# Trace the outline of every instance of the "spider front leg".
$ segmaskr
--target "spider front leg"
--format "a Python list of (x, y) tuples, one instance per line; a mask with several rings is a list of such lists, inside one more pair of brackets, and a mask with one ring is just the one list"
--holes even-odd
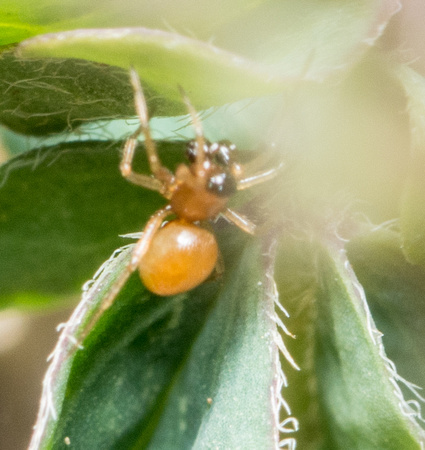
[(226, 209), (222, 214), (224, 217), (246, 233), (253, 235), (255, 235), (256, 225), (243, 215), (227, 207)]
[(273, 179), (279, 172), (283, 168), (284, 164), (282, 163), (275, 167), (259, 172), (255, 173), (254, 175), (243, 178), (238, 180), (237, 185), (237, 190), (243, 190)]
[(148, 250), (154, 236), (161, 226), (164, 219), (172, 213), (171, 205), (168, 205), (164, 208), (159, 210), (151, 216), (144, 229), (142, 236), (136, 244), (132, 252), (131, 259), (106, 293), (98, 308), (90, 320), (81, 333), (80, 338), (80, 343), (84, 340), (103, 313), (111, 306), (130, 276), (138, 267), (143, 257)]
[[(140, 122), (140, 126), (132, 136), (126, 141), (120, 166), (120, 170), (123, 176), (131, 182), (146, 188), (162, 192), (173, 180), (173, 176), (169, 170), (163, 166), (159, 158), (155, 144), (151, 136), (148, 113), (146, 102), (137, 72), (133, 68), (130, 71), (130, 79), (134, 92), (134, 96), (135, 108)], [(153, 177), (144, 174), (140, 174), (133, 171), (132, 165), (135, 149), (137, 145), (140, 134), (144, 135), (144, 141), (149, 164)]]
[(146, 188), (152, 190), (158, 191), (159, 192), (163, 190), (163, 183), (158, 179), (151, 176), (134, 172), (132, 167), (132, 163), (136, 146), (137, 146), (137, 138), (141, 132), (141, 127), (126, 141), (123, 151), (122, 159), (120, 165), (120, 169), (122, 176), (132, 183)]
[[(270, 180), (274, 178), (283, 167), (283, 162), (276, 167), (258, 172), (250, 176), (243, 178), (237, 178), (236, 190), (243, 190)], [(243, 215), (227, 207), (222, 213), (224, 217), (245, 232), (249, 234), (254, 235), (256, 231), (256, 225)], [(240, 174), (244, 173), (244, 169), (237, 165), (237, 170), (232, 170), (235, 172)]]
[(193, 106), (185, 92), (181, 86), (179, 86), (180, 93), (185, 104), (192, 121), (192, 126), (194, 127), (195, 135), (195, 140), (197, 144), (197, 148), (200, 150), (196, 154), (196, 162), (195, 160), (196, 168), (196, 172), (201, 173), (204, 169), (203, 165), (205, 160), (205, 154), (203, 150), (205, 145), (205, 140), (202, 125), (198, 113)]

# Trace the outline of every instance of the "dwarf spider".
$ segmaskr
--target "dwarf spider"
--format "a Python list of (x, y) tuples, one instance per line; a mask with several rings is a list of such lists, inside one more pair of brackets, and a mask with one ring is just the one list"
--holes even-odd
[[(186, 153), (188, 164), (180, 164), (174, 174), (162, 165), (158, 156), (155, 143), (151, 136), (147, 107), (139, 78), (135, 70), (130, 69), (130, 78), (134, 91), (135, 108), (140, 122), (139, 128), (125, 143), (120, 168), (122, 175), (132, 183), (161, 193), (169, 202), (165, 207), (154, 213), (148, 221), (140, 239), (135, 245), (130, 260), (103, 300), (97, 317), (110, 306), (131, 274), (138, 268), (144, 285), (152, 292), (162, 296), (173, 295), (187, 291), (199, 285), (209, 277), (216, 266), (219, 252), (215, 236), (212, 232), (200, 226), (204, 222), (215, 218), (220, 214), (247, 233), (254, 234), (255, 226), (251, 221), (226, 206), (229, 199), (235, 192), (257, 185), (274, 177), (279, 167), (262, 171), (248, 177), (244, 177), (244, 169), (234, 158), (235, 146), (226, 141), (210, 143), (204, 137), (200, 120), (196, 111), (182, 90), (182, 97), (191, 118), (196, 138), (188, 143)], [(132, 162), (139, 134), (144, 134), (144, 143), (152, 176), (133, 172)], [(163, 225), (164, 219), (172, 214), (177, 217)]]

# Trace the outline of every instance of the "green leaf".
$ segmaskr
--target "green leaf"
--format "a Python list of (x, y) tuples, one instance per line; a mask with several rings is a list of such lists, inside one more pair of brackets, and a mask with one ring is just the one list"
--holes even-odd
[[(288, 343), (289, 350), (302, 369), (299, 373), (288, 372), (289, 388), (283, 393), (301, 424), (297, 439), (300, 448), (353, 449), (409, 449), (420, 448), (419, 442), (424, 440), (424, 433), (416, 423), (417, 412), (402, 399), (403, 384), (397, 388), (398, 376), (386, 358), (380, 334), (375, 327), (361, 286), (349, 264), (340, 241), (327, 241), (326, 246), (296, 241), (287, 238), (282, 243), (276, 274), (281, 300), (293, 317), (285, 320), (291, 331), (296, 333), (297, 339)], [(402, 305), (387, 304), (382, 315), (374, 303), (378, 297), (382, 305), (391, 287), (398, 286), (398, 292), (403, 293), (413, 278), (398, 279), (392, 254), (382, 248), (376, 240), (374, 246), (370, 239), (349, 243), (349, 255), (355, 262), (354, 266), (371, 297), (368, 301), (381, 320), (388, 317), (392, 308), (398, 308), (391, 312), (392, 320), (386, 323), (386, 329), (395, 341), (400, 335), (397, 329), (406, 329), (402, 318), (396, 319), (397, 312), (403, 309)], [(396, 362), (403, 364), (410, 357), (419, 358), (412, 348), (406, 358), (396, 358)], [(411, 294), (417, 294), (421, 283), (416, 275)], [(409, 368), (400, 366), (402, 374), (409, 374)], [(421, 338), (417, 338), (417, 352), (421, 347)], [(406, 343), (410, 339), (408, 331), (403, 338)], [(392, 283), (386, 290), (384, 282)], [(420, 362), (416, 368), (423, 369)], [(412, 312), (406, 304), (407, 311)]]
[(22, 0), (18, 1), (10, 0), (3, 0), (0, 6), (0, 47), (10, 44), (18, 42), (28, 37), (48, 31), (45, 27), (41, 25), (41, 21), (37, 17), (34, 10), (38, 8), (39, 3), (35, 3), (30, 0)]
[[(408, 415), (409, 406), (398, 398), (392, 382), (395, 378), (392, 369), (384, 359), (385, 355), (380, 333), (376, 329), (368, 309), (362, 287), (349, 267), (347, 259), (341, 249), (331, 244), (327, 251), (322, 251), (319, 256), (320, 278), (317, 294), (318, 308), (316, 335), (315, 361), (320, 405), (323, 409), (324, 423), (328, 433), (326, 448), (392, 449), (409, 448), (420, 448), (419, 440), (425, 434)], [(402, 413), (402, 406), (406, 412)]]
[[(83, 5), (81, 0), (28, 2), (7, 0), (0, 9), (5, 24), (20, 17), (23, 23), (41, 24), (48, 31), (59, 31), (70, 28), (97, 27), (91, 30), (72, 31), (27, 42), (23, 48), (24, 54), (85, 58), (123, 67), (126, 71), (132, 63), (141, 74), (148, 101), (152, 96), (151, 115), (174, 115), (186, 112), (176, 85), (183, 86), (198, 109), (281, 91), (298, 80), (322, 79), (331, 73), (352, 66), (369, 45), (377, 38), (396, 9), (393, 2), (363, 1), (355, 6), (350, 1), (317, 5), (309, 0), (296, 3), (271, 0), (258, 2), (254, 5), (246, 1), (214, 3), (189, 1), (184, 9), (175, 2), (163, 2), (154, 8), (151, 2), (127, 0), (125, 5), (103, 0)], [(133, 113), (130, 88), (125, 74), (116, 68), (85, 64), (80, 61), (15, 61), (7, 56), (0, 61), (0, 96), (2, 104), (0, 120), (15, 130), (29, 134), (45, 134), (75, 127), (83, 121), (127, 117)], [(190, 30), (199, 40), (168, 32), (173, 24), (177, 30)], [(132, 26), (136, 28), (100, 30), (102, 26)], [(213, 35), (215, 46), (209, 43)]]
[[(263, 279), (262, 259), (255, 241), (236, 230), (223, 238), (229, 242), (231, 248), (222, 245), (227, 268), (224, 280), (217, 282), (209, 282), (197, 289), (175, 297), (159, 298), (147, 293), (136, 276), (132, 277), (112, 307), (105, 312), (84, 343), (84, 349), (76, 351), (66, 336), (78, 336), (78, 328), (89, 316), (75, 315), (64, 330), (45, 384), (42, 407), (33, 443), (38, 442), (43, 449), (64, 447), (65, 437), (77, 448), (205, 448), (211, 446), (222, 448), (238, 448), (243, 440), (254, 448), (272, 448), (276, 442), (276, 426), (273, 405), (275, 401), (270, 394), (274, 379), (276, 347), (270, 333), (275, 324), (270, 320), (274, 299), (266, 294), (268, 288)], [(85, 299), (86, 307), (98, 303), (112, 279), (123, 267), (129, 255), (123, 253), (111, 263), (105, 278), (100, 277)], [(59, 417), (55, 421), (51, 415), (52, 405)], [(65, 352), (71, 352), (72, 357), (66, 358)]]
[[(267, 0), (254, 3), (245, 1), (213, 3), (205, 0), (186, 3), (183, 16), (181, 5), (175, 2), (166, 3), (151, 11), (151, 3), (127, 1), (127, 5), (120, 3), (118, 13), (114, 4), (97, 5), (96, 12), (59, 23), (62, 28), (90, 28), (49, 34), (26, 41), (19, 48), (21, 55), (32, 57), (81, 58), (127, 68), (133, 65), (139, 73), (144, 84), (168, 99), (178, 102), (179, 96), (175, 86), (179, 84), (189, 91), (192, 102), (200, 109), (241, 99), (279, 91), (287, 87), (290, 82), (301, 80), (322, 80), (331, 74), (351, 66), (380, 35), (391, 17), (400, 8), (396, 1), (383, 2), (364, 0), (353, 5), (351, 1), (319, 3), (306, 0), (300, 2)], [(189, 30), (197, 39), (184, 36), (180, 30)], [(51, 29), (57, 29), (59, 24), (53, 24)], [(209, 43), (213, 37), (214, 45)]]
[(400, 67), (397, 71), (399, 79), (405, 90), (407, 96), (411, 135), (411, 152), (408, 175), (405, 187), (401, 217), (401, 229), (403, 241), (403, 250), (410, 263), (425, 265), (425, 179), (423, 175), (425, 172), (425, 96), (425, 80), (423, 76), (408, 67)]
[(287, 80), (273, 77), (270, 72), (250, 61), (212, 45), (176, 34), (163, 31), (144, 28), (125, 28), (121, 29), (86, 29), (41, 36), (25, 42), (19, 48), (19, 55), (27, 57), (52, 57), (85, 59), (114, 65), (127, 69), (132, 66), (138, 71), (143, 85), (172, 101), (181, 101), (181, 96), (177, 88), (179, 84), (188, 91), (191, 101), (199, 109), (235, 101), (243, 98), (257, 96), (279, 91)]
[[(134, 94), (129, 82), (128, 70), (78, 60), (40, 60), (20, 59), (7, 52), (0, 58), (0, 121), (8, 127), (20, 133), (39, 135), (75, 130), (79, 125), (94, 121), (129, 118), (135, 115), (134, 106)], [(252, 128), (259, 132), (268, 125), (267, 121), (275, 115), (276, 101), (264, 111), (263, 100), (257, 100), (256, 106), (249, 100), (245, 100), (239, 105), (228, 105), (222, 109), (220, 114), (214, 114), (215, 118), (222, 116), (220, 127), (225, 129), (227, 133), (232, 133), (232, 128), (227, 125), (229, 117), (233, 117), (233, 127), (239, 127), (239, 135), (243, 126), (245, 136), (253, 137)], [(181, 97), (175, 102), (160, 96), (143, 84), (144, 93), (147, 101), (150, 117), (188, 113), (182, 102)], [(250, 109), (251, 123), (249, 129), (240, 122), (246, 120), (245, 109)], [(101, 134), (103, 129), (98, 125), (91, 133)], [(182, 128), (182, 123), (176, 123), (174, 129)], [(177, 84), (172, 88), (178, 93)], [(58, 135), (57, 140), (66, 138)], [(173, 137), (178, 138), (176, 131)]]
[(322, 413), (318, 406), (314, 353), (316, 339), (315, 332), (317, 325), (317, 304), (315, 300), (317, 281), (315, 262), (316, 247), (305, 240), (294, 239), (288, 234), (281, 239), (277, 254), (275, 276), (280, 302), (285, 308), (288, 314), (281, 313), (281, 319), (288, 329), (294, 335), (296, 339), (283, 338), (286, 346), (301, 370), (296, 372), (290, 367), (286, 370), (287, 364), (283, 359), (282, 363), (288, 382), (288, 388), (283, 390), (282, 395), (291, 408), (292, 415), (297, 418), (301, 428), (296, 434), (297, 448), (314, 450), (323, 448), (323, 434)]
[(354, 55), (360, 55), (379, 37), (391, 17), (400, 7), (396, 1), (390, 0), (384, 2), (363, 0), (355, 3), (348, 1), (329, 2), (264, 0), (254, 2), (242, 0), (232, 2), (201, 0), (188, 0), (183, 5), (170, 0), (153, 5), (147, 0), (124, 0), (119, 4), (106, 0), (86, 4), (79, 0), (57, 2), (42, 0), (34, 5), (22, 0), (5, 7), (5, 13), (12, 8), (15, 16), (21, 13), (28, 20), (45, 25), (52, 31), (81, 28), (118, 27), (144, 27), (166, 31), (173, 30), (178, 43), (178, 34), (189, 34), (204, 42), (214, 39), (215, 45), (255, 61), (268, 64), (289, 76), (298, 78), (308, 72), (308, 78), (317, 78), (341, 68), (341, 64), (352, 65)]
[[(132, 185), (123, 179), (118, 168), (122, 144), (112, 144), (108, 141), (100, 142), (87, 141), (59, 145), (34, 150), (11, 160), (0, 168), (0, 264), (1, 306), (37, 306), (37, 298), (31, 301), (31, 295), (43, 296), (48, 303), (58, 302), (65, 297), (78, 293), (83, 283), (114, 249), (126, 243), (118, 235), (141, 231), (147, 219), (164, 201), (159, 194)], [(163, 143), (161, 154), (172, 170), (181, 156), (181, 144)], [(136, 165), (140, 171), (149, 173), (144, 152), (139, 150)]]
[(56, 60), (52, 61), (40, 60), (21, 60), (10, 54), (3, 54), (0, 60), (0, 121), (10, 128), (21, 133), (40, 135), (71, 129), (88, 121), (133, 116), (134, 112), (133, 92), (129, 84), (128, 72), (121, 69), (97, 65), (92, 63), (70, 60)]
[(397, 366), (399, 374), (405, 379), (420, 386), (425, 386), (425, 360), (423, 356), (423, 351), (425, 344), (424, 326), (425, 308), (425, 271), (423, 267), (412, 265), (406, 260), (402, 250), (400, 235), (394, 231), (379, 229), (371, 233), (355, 238), (348, 245), (348, 256), (360, 281), (365, 288), (371, 311), (379, 329), (384, 334), (383, 340), (387, 354)]
[(18, 21), (14, 23), (12, 22), (5, 24), (0, 24), (0, 51), (2, 46), (7, 49), (6, 46), (11, 43), (19, 42), (27, 38), (35, 35), (40, 34), (46, 31), (44, 27), (40, 27), (27, 24)]

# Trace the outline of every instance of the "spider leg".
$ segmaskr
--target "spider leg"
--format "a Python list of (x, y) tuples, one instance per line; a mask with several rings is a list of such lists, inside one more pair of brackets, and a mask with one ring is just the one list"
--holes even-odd
[(120, 169), (122, 176), (132, 183), (146, 188), (152, 190), (159, 191), (163, 191), (163, 183), (158, 179), (148, 175), (134, 172), (132, 168), (132, 162), (134, 154), (135, 149), (137, 144), (137, 138), (141, 132), (141, 127), (126, 141), (123, 151), (122, 159), (120, 165)]
[(237, 185), (237, 190), (243, 190), (262, 183), (267, 181), (273, 179), (283, 167), (283, 162), (276, 167), (262, 171), (258, 172), (251, 176), (238, 180)]
[(255, 233), (256, 225), (243, 215), (238, 213), (228, 207), (222, 214), (223, 216), (244, 231), (249, 234), (254, 235)]
[[(126, 141), (120, 166), (121, 173), (125, 178), (134, 183), (153, 190), (162, 191), (165, 184), (171, 183), (173, 176), (169, 170), (163, 166), (159, 158), (154, 140), (152, 139), (149, 124), (148, 110), (138, 74), (132, 67), (130, 70), (130, 79), (134, 92), (134, 96), (135, 108), (140, 122), (140, 126), (132, 136)], [(154, 178), (147, 175), (140, 174), (133, 172), (132, 164), (134, 153), (137, 143), (137, 139), (141, 133), (144, 135), (144, 143), (150, 168)]]
[(179, 88), (180, 92), (189, 114), (191, 117), (192, 125), (195, 131), (195, 137), (197, 145), (198, 151), (196, 155), (196, 164), (198, 173), (203, 171), (203, 164), (205, 160), (205, 154), (203, 150), (205, 145), (205, 140), (201, 122), (198, 113), (191, 103), (183, 88), (180, 85)]
[(79, 339), (81, 343), (87, 336), (102, 314), (111, 306), (130, 276), (137, 268), (141, 260), (147, 251), (154, 236), (160, 227), (163, 221), (168, 215), (172, 214), (172, 210), (170, 205), (168, 205), (164, 208), (159, 210), (151, 216), (145, 227), (142, 235), (138, 242), (135, 245), (130, 260), (124, 269), (119, 275), (107, 292), (100, 305), (90, 320), (81, 333)]

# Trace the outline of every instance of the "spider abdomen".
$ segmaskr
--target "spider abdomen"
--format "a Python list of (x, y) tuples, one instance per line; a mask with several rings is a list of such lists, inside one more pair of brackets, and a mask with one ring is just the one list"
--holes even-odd
[(180, 219), (176, 219), (168, 223), (155, 234), (146, 253), (139, 264), (139, 272), (144, 285), (151, 291), (161, 296), (173, 295), (187, 291), (199, 285), (208, 278), (216, 266), (218, 255), (218, 246), (214, 235), (207, 230)]

